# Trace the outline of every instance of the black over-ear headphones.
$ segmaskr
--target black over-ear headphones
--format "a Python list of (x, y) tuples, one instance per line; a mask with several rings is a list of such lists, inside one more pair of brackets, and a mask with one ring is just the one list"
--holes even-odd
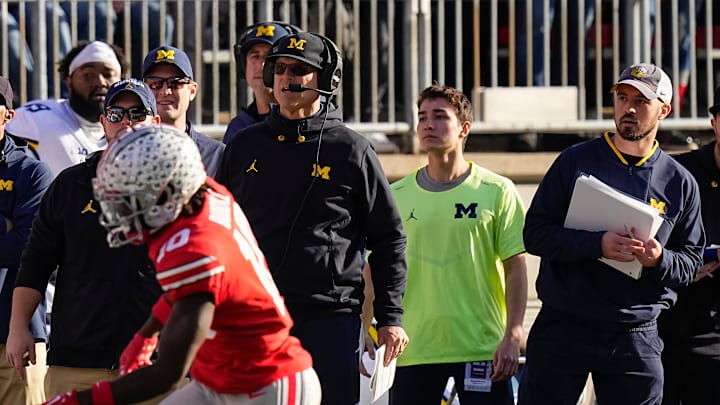
[(318, 77), (318, 85), (321, 90), (329, 91), (335, 93), (340, 84), (342, 76), (342, 57), (340, 52), (335, 43), (325, 36), (317, 35), (322, 40), (325, 47), (324, 52), (327, 57), (323, 56), (323, 68)]
[[(323, 91), (330, 92), (334, 94), (339, 87), (341, 81), (343, 64), (340, 51), (333, 41), (326, 37), (318, 34), (308, 32), (307, 34), (313, 35), (319, 38), (323, 44), (323, 50), (321, 56), (322, 62), (321, 64), (322, 68), (318, 73), (318, 88)], [(275, 59), (273, 54), (280, 53), (277, 47), (273, 45), (273, 49), (266, 59), (263, 72), (263, 80), (266, 87), (272, 88), (274, 83), (274, 73)], [(283, 41), (285, 39), (281, 38), (276, 43)]]

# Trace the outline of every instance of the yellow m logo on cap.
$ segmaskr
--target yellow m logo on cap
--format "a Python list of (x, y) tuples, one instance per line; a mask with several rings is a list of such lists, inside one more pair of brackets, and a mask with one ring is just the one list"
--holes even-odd
[(268, 26), (261, 26), (257, 28), (256, 37), (260, 37), (265, 36), (272, 37), (274, 36), (274, 32), (275, 26), (270, 25)]
[(307, 41), (303, 39), (291, 38), (289, 40), (289, 44), (286, 49), (296, 49), (302, 51), (304, 51), (304, 46), (306, 42)]
[(174, 60), (174, 50), (163, 50), (161, 49), (157, 51), (157, 54), (156, 61), (164, 60), (168, 59), (170, 60)]

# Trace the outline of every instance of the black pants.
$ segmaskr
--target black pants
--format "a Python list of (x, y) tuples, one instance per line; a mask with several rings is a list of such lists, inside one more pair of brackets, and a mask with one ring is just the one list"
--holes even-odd
[(455, 382), (459, 398), (463, 405), (512, 405), (513, 402), (509, 380), (494, 382), (490, 392), (482, 392), (468, 391), (464, 390), (465, 363), (458, 363), (436, 364), (397, 367), (395, 379), (389, 395), (389, 405), (436, 405), (440, 403), (448, 378), (452, 376)]
[(585, 385), (588, 374), (592, 372), (596, 396), (599, 404), (626, 405), (656, 405), (662, 403), (663, 369), (660, 357), (663, 345), (654, 322), (623, 330), (618, 330), (619, 325), (602, 325), (592, 320), (573, 318), (569, 315), (543, 307), (536, 318), (529, 335), (526, 356), (527, 360), (519, 389), (519, 405), (575, 405)]
[(665, 374), (662, 405), (697, 405), (720, 404), (720, 353), (715, 356), (702, 355), (688, 352), (675, 353), (671, 352), (663, 352), (662, 359)]
[(322, 390), (322, 405), (354, 405), (358, 403), (360, 398), (359, 389), (360, 376), (359, 371), (359, 355), (361, 322), (359, 315), (341, 314), (318, 319), (294, 319), (295, 324), (290, 333), (301, 341), (303, 347), (312, 355), (314, 368), (319, 378)]

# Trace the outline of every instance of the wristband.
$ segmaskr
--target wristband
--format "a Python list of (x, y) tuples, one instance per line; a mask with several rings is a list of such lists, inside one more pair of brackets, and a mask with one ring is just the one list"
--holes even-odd
[(164, 325), (165, 325), (169, 317), (172, 310), (172, 307), (164, 295), (162, 295), (153, 307), (151, 312), (154, 317)]
[(94, 384), (91, 389), (91, 393), (92, 401), (93, 405), (114, 405), (115, 403), (110, 383), (109, 381), (101, 381)]

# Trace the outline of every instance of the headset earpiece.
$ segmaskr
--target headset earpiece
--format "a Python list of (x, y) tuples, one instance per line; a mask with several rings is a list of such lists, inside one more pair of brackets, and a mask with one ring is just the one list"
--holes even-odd
[(270, 60), (266, 59), (263, 68), (263, 81), (265, 86), (269, 88), (273, 88), (274, 82), (274, 67), (275, 63), (274, 60)]
[(322, 40), (324, 46), (323, 67), (318, 76), (318, 87), (322, 90), (329, 91), (335, 93), (339, 87), (342, 76), (342, 57), (339, 50), (333, 41), (324, 36), (315, 34)]

